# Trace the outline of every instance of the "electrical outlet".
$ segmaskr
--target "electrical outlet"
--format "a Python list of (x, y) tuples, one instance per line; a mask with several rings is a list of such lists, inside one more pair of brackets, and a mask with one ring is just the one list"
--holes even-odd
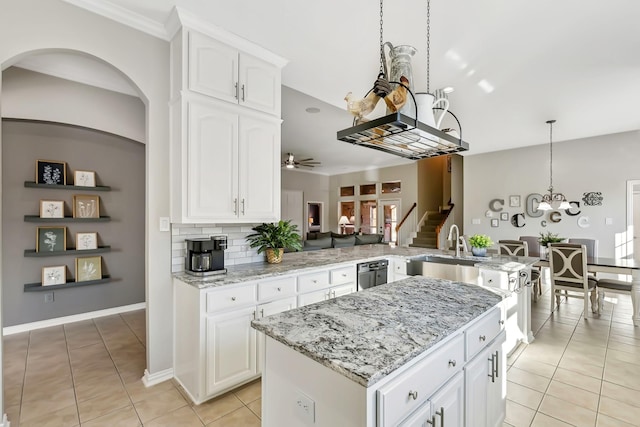
[(296, 399), (295, 406), (296, 404), (296, 411), (300, 417), (306, 421), (310, 424), (315, 424), (315, 402), (310, 398), (302, 393), (299, 393)]
[(52, 292), (48, 292), (50, 293), (45, 293), (44, 296), (45, 303), (54, 302), (54, 293)]

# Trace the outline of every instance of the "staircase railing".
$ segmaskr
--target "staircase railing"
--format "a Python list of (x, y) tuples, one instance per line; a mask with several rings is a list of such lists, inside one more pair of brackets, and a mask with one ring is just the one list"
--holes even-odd
[[(410, 209), (407, 212), (402, 219), (395, 228), (396, 236), (396, 246), (400, 246), (400, 242), (406, 241), (408, 237), (410, 232), (405, 230), (410, 230), (415, 228), (415, 214), (412, 214), (417, 206), (417, 202), (414, 202)], [(402, 229), (402, 226), (406, 224), (410, 226), (408, 228)]]
[(450, 227), (454, 222), (453, 216), (451, 214), (454, 208), (455, 204), (449, 204), (449, 208), (445, 216), (441, 222), (436, 228), (436, 233), (437, 237), (436, 242), (438, 249), (447, 249), (447, 243), (448, 231)]

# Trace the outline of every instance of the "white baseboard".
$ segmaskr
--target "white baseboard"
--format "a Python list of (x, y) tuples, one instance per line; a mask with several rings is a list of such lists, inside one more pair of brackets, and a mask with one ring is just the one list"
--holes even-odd
[(155, 385), (173, 378), (174, 374), (173, 372), (173, 368), (169, 368), (156, 373), (152, 374), (146, 369), (145, 370), (142, 379), (143, 384), (148, 387)]
[[(17, 325), (3, 328), (3, 335), (10, 335), (33, 330), (70, 323), (117, 314), (144, 309), (146, 308), (146, 302), (128, 305), (74, 315)], [(1, 423), (0, 427), (4, 427)]]

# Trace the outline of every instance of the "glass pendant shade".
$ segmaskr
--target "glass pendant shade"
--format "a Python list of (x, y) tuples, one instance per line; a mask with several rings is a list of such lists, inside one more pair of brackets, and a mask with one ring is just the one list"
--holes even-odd
[(567, 200), (563, 200), (558, 208), (560, 210), (562, 210), (571, 209), (572, 207)]
[(543, 211), (548, 211), (553, 209), (550, 203), (543, 201), (538, 205), (537, 209)]

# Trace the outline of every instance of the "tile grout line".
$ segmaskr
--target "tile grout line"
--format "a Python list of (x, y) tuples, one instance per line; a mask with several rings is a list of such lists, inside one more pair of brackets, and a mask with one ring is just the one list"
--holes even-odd
[(68, 360), (70, 373), (71, 373), (71, 379), (73, 388), (74, 398), (76, 406), (76, 411), (78, 423), (79, 427), (81, 424), (80, 415), (80, 411), (77, 393), (77, 389), (74, 372), (71, 362), (71, 358), (69, 345), (67, 335), (66, 325), (62, 324), (62, 329), (64, 337)]

